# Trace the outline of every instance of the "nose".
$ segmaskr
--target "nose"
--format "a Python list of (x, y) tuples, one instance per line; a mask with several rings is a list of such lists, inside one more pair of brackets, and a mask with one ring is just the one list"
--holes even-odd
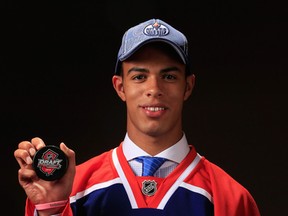
[(163, 94), (161, 83), (161, 81), (156, 78), (152, 78), (148, 81), (147, 79), (147, 83), (146, 96), (151, 97), (161, 97)]

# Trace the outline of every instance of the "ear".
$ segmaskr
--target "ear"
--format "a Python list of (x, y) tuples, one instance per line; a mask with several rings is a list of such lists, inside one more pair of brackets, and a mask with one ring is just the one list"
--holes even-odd
[(114, 75), (112, 78), (112, 83), (114, 88), (118, 95), (122, 100), (122, 101), (126, 101), (126, 98), (124, 90), (123, 81), (123, 77), (118, 75)]
[(184, 101), (185, 101), (189, 98), (192, 93), (195, 83), (195, 75), (193, 74), (186, 77), (186, 86), (184, 96)]

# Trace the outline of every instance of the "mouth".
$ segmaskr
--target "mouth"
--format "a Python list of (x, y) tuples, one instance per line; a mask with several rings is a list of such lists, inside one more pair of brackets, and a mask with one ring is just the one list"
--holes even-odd
[(147, 106), (143, 107), (144, 109), (150, 111), (150, 112), (154, 112), (163, 111), (167, 109), (167, 108), (159, 106)]

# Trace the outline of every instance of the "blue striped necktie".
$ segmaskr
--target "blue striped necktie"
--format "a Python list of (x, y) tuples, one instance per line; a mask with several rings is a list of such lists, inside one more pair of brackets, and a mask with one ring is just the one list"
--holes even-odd
[(157, 169), (164, 163), (166, 159), (165, 158), (157, 157), (141, 156), (134, 159), (142, 163), (142, 167), (143, 165), (142, 172), (142, 176), (153, 176)]

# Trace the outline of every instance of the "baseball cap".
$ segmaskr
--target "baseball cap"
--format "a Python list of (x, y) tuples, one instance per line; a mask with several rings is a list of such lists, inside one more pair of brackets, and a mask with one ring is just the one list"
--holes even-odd
[(189, 69), (188, 50), (188, 42), (186, 36), (181, 32), (162, 20), (160, 19), (151, 19), (141, 23), (135, 26), (128, 29), (125, 33), (122, 38), (122, 42), (117, 56), (117, 60), (115, 70), (115, 74), (119, 75), (120, 73), (121, 62), (127, 59), (131, 56), (140, 48), (144, 45), (151, 42), (163, 42), (168, 44), (172, 46), (178, 54), (186, 66), (187, 72), (191, 73)]

